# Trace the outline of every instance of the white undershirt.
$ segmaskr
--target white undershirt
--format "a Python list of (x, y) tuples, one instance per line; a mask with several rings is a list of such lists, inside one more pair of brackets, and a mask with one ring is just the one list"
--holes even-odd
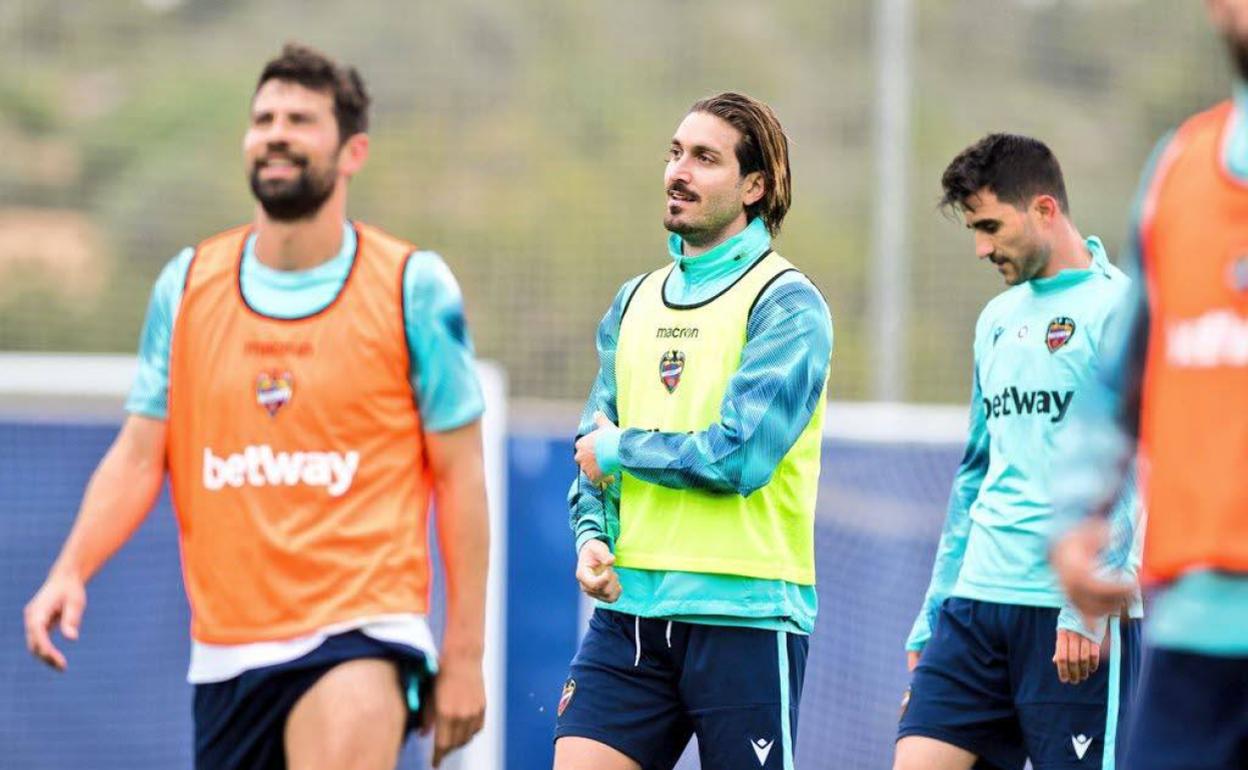
[(293, 639), (233, 645), (217, 645), (192, 640), (191, 656), (187, 679), (192, 684), (204, 684), (229, 680), (247, 671), (293, 661), (315, 650), (330, 636), (356, 630), (380, 641), (407, 645), (425, 653), (432, 672), (436, 670), (437, 650), (426, 616), (403, 613), (363, 617), (327, 626), (311, 634)]

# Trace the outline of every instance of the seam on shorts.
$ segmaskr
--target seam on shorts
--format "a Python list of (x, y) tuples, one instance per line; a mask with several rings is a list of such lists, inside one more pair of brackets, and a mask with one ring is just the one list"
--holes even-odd
[(760, 708), (776, 708), (781, 705), (778, 699), (774, 701), (764, 702), (753, 702), (736, 704), (725, 706), (717, 706), (699, 709), (689, 709), (685, 712), (690, 715), (705, 715), (718, 712), (731, 711), (735, 711)]

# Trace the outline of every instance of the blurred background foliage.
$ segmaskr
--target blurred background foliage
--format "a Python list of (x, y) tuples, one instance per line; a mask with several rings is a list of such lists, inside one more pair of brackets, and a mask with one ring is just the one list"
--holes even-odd
[[(455, 3), (198, 0), (0, 0), (0, 350), (133, 351), (152, 283), (163, 264), (184, 246), (247, 219), (252, 211), (239, 153), (249, 100), (259, 68), (288, 39), (308, 42), (361, 69), (374, 97), (372, 160), (352, 188), (351, 214), (442, 253), (463, 286), (478, 352), (507, 366), (513, 396), (581, 399), (595, 371), (594, 330), (620, 283), (667, 260), (662, 222), (662, 160), (671, 132), (694, 99), (719, 90), (743, 90), (772, 104), (790, 134), (795, 200), (777, 247), (815, 280), (830, 301), (836, 332), (831, 397), (868, 399), (873, 348), (882, 343), (869, 324), (874, 118), (873, 4), (867, 0), (710, 1), (680, 0), (461, 0)], [(912, 83), (912, 187), (904, 207), (911, 245), (908, 401), (962, 401), (969, 387), (971, 330), (982, 304), (1000, 289), (995, 272), (977, 264), (964, 229), (935, 211), (940, 171), (955, 153), (988, 131), (1028, 132), (1050, 143), (1065, 168), (1076, 223), (1118, 252), (1140, 167), (1157, 139), (1184, 116), (1229, 95), (1229, 72), (1199, 2), (1164, 0), (917, 0)]]

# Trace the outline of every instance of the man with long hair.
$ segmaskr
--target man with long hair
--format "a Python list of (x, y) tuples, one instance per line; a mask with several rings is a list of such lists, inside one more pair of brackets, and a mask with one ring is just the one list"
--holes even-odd
[(555, 768), (611, 770), (671, 768), (696, 733), (703, 768), (791, 768), (808, 641), (816, 611), (813, 533), (826, 388), (833, 331), (826, 304), (811, 282), (771, 248), (790, 203), (788, 142), (770, 107), (741, 94), (723, 93), (692, 104), (671, 140), (664, 179), (670, 263), (623, 285), (598, 328), (599, 371), (584, 411), (575, 455), (580, 471), (568, 498), (578, 554), (577, 580), (598, 603), (561, 695), (557, 719)]

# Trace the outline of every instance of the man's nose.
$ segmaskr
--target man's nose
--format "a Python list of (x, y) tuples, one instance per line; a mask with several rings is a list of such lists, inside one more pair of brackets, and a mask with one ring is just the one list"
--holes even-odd
[(989, 257), (994, 253), (995, 249), (992, 239), (985, 234), (981, 233), (976, 233), (975, 240), (976, 257), (982, 260)]

